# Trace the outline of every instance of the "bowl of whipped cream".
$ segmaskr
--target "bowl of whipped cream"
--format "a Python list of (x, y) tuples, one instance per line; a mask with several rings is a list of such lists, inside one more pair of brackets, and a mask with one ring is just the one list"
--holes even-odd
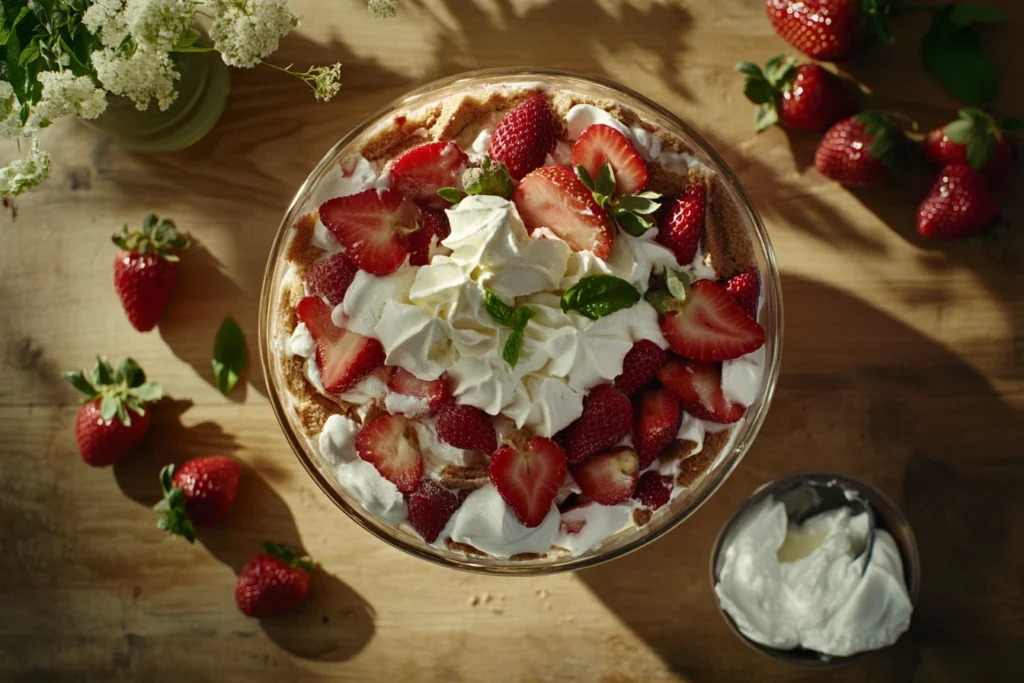
[(893, 645), (909, 628), (920, 585), (920, 559), (911, 526), (893, 502), (875, 487), (839, 473), (809, 472), (782, 477), (757, 489), (726, 523), (716, 541), (711, 557), (711, 580), (719, 609), (732, 630), (749, 646), (780, 661), (801, 666), (822, 668), (847, 665), (869, 653)]

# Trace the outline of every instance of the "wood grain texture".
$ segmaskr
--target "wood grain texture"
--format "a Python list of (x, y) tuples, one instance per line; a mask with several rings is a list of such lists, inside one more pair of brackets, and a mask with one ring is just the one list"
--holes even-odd
[[(163, 156), (132, 156), (82, 125), (63, 121), (44, 136), (55, 157), (53, 180), (0, 218), (0, 675), (3, 681), (686, 681), (1020, 681), (1019, 645), (1024, 637), (1024, 451), (1024, 240), (1020, 165), (1002, 198), (1013, 228), (981, 243), (925, 244), (913, 236), (913, 214), (925, 180), (923, 173), (874, 190), (853, 193), (820, 178), (809, 165), (816, 139), (772, 130), (756, 137), (733, 64), (740, 59), (763, 60), (785, 49), (762, 15), (760, 0), (600, 0), (402, 1), (398, 20), (377, 22), (357, 0), (292, 0), (306, 24), (280, 46), (279, 63), (344, 62), (344, 89), (331, 104), (317, 105), (299, 83), (271, 70), (235, 71), (227, 112), (211, 135), (191, 150)], [(230, 399), (217, 394), (210, 365), (213, 336), (224, 313), (236, 316), (255, 350), (257, 303), (269, 243), (295, 190), (329, 146), (373, 109), (417, 84), (467, 69), (522, 64), (557, 66), (622, 81), (684, 117), (720, 151), (746, 186), (769, 226), (783, 275), (786, 317), (783, 371), (767, 422), (741, 467), (706, 506), (669, 536), (626, 558), (576, 574), (534, 579), (491, 579), (442, 570), (388, 548), (357, 528), (318, 491), (292, 455), (273, 417), (256, 364)], [(917, 532), (923, 563), (923, 588), (910, 633), (895, 647), (828, 676), (789, 668), (745, 648), (717, 614), (707, 576), (708, 552), (723, 521), (757, 485), (783, 474), (808, 468), (837, 470), (872, 481), (899, 502)], [(97, 353), (134, 356), (169, 391), (142, 451), (110, 470), (92, 470), (79, 462), (72, 433), (77, 400), (58, 372), (85, 365)], [(124, 318), (112, 289), (110, 232), (151, 210), (172, 217), (198, 240), (183, 262), (179, 290), (157, 332), (137, 335)], [(247, 464), (237, 508), (193, 547), (157, 532), (153, 511), (160, 465), (210, 453), (233, 454)], [(263, 539), (299, 544), (321, 562), (308, 604), (291, 616), (260, 622), (243, 617), (232, 604), (235, 572)], [(923, 72), (915, 53), (926, 19), (901, 20), (897, 47), (874, 49), (846, 66), (874, 88), (874, 107), (901, 109), (929, 128), (950, 118), (956, 107)], [(1019, 42), (1024, 3), (987, 0), (1008, 10), (1008, 24), (983, 29), (1003, 74), (999, 114), (1024, 115), (1024, 69)]]

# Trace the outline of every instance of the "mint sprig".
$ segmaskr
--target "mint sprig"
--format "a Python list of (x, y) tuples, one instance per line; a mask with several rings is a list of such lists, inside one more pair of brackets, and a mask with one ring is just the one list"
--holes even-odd
[(88, 373), (84, 370), (63, 373), (63, 377), (73, 386), (84, 394), (80, 402), (86, 403), (99, 399), (101, 416), (105, 421), (112, 421), (115, 417), (126, 427), (131, 426), (131, 412), (141, 416), (146, 414), (145, 404), (155, 402), (162, 398), (163, 391), (159, 382), (147, 381), (144, 371), (133, 358), (125, 358), (115, 369), (106, 357), (98, 356), (92, 369)]
[(560, 305), (563, 312), (574, 310), (591, 319), (595, 320), (636, 304), (641, 298), (639, 293), (629, 282), (612, 275), (594, 275), (583, 278), (564, 292), (561, 298)]
[(524, 331), (530, 319), (535, 315), (536, 311), (526, 306), (515, 309), (508, 305), (498, 296), (490, 291), (485, 291), (485, 307), (489, 315), (495, 323), (503, 327), (511, 328), (512, 332), (506, 341), (503, 351), (503, 358), (513, 369), (518, 362), (525, 339)]
[(227, 316), (223, 321), (217, 333), (214, 346), (212, 364), (217, 385), (222, 394), (227, 395), (237, 384), (247, 359), (247, 348), (245, 339), (241, 329), (231, 317)]
[(933, 22), (921, 45), (921, 56), (926, 69), (942, 86), (951, 97), (966, 104), (978, 104), (994, 100), (999, 95), (999, 81), (996, 65), (983, 48), (975, 24), (982, 23), (998, 23), (1005, 20), (1005, 13), (999, 9), (971, 4), (950, 4), (933, 9)]
[(451, 204), (456, 204), (469, 195), (493, 195), (509, 199), (515, 188), (515, 184), (509, 173), (505, 164), (499, 162), (495, 163), (488, 156), (484, 156), (479, 169), (470, 170), (470, 181), (466, 185), (465, 191), (452, 187), (441, 188), (436, 192), (440, 197)]
[(616, 194), (616, 179), (610, 163), (605, 161), (599, 169), (597, 179), (593, 178), (583, 165), (577, 165), (575, 171), (580, 180), (592, 194), (596, 202), (614, 218), (621, 229), (633, 236), (640, 236), (655, 225), (651, 217), (660, 207), (658, 201), (662, 196), (656, 192), (645, 191), (635, 195), (625, 194)]

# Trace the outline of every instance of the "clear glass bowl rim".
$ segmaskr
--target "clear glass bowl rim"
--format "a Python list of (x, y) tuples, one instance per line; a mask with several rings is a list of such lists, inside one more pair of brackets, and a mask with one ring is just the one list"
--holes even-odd
[[(660, 538), (694, 513), (714, 494), (740, 463), (757, 436), (771, 403), (780, 369), (783, 334), (783, 314), (780, 277), (773, 250), (763, 221), (734, 173), (708, 142), (677, 116), (643, 95), (617, 82), (564, 70), (539, 67), (503, 67), (464, 72), (424, 84), (379, 107), (339, 140), (323, 157), (294, 195), (272, 243), (262, 283), (258, 326), (259, 354), (269, 399), (278, 422), (298, 460), (323, 492), (356, 524), (394, 548), (439, 565), (473, 573), (507, 576), (537, 576), (587, 568), (621, 557)], [(753, 248), (766, 260), (762, 287), (765, 303), (762, 311), (772, 314), (771, 328), (776, 331), (770, 354), (766, 354), (762, 399), (757, 412), (747, 416), (730, 453), (719, 454), (715, 461), (723, 458), (729, 462), (714, 472), (706, 472), (695, 485), (700, 490), (689, 506), (681, 508), (672, 516), (649, 522), (642, 535), (607, 551), (576, 557), (560, 557), (538, 564), (528, 561), (487, 559), (486, 563), (477, 562), (472, 556), (466, 558), (442, 555), (435, 549), (428, 550), (412, 545), (397, 534), (389, 534), (366, 520), (368, 513), (354, 508), (342, 497), (312, 461), (290, 423), (282, 400), (272, 375), (274, 346), (268, 334), (276, 308), (276, 294), (273, 290), (275, 267), (282, 251), (288, 231), (299, 217), (296, 213), (303, 200), (350, 142), (387, 114), (432, 91), (465, 82), (467, 86), (476, 81), (503, 77), (561, 79), (609, 89), (639, 102), (667, 120), (694, 146), (713, 161), (713, 169), (741, 201), (741, 207), (753, 225)]]

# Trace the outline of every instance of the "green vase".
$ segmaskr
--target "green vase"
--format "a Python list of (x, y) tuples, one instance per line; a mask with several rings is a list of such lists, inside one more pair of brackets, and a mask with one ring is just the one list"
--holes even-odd
[(180, 77), (176, 83), (177, 97), (167, 110), (161, 111), (154, 100), (145, 111), (138, 110), (132, 101), (124, 97), (107, 95), (107, 108), (101, 116), (85, 123), (103, 132), (121, 146), (132, 151), (152, 153), (173, 152), (193, 145), (213, 129), (224, 110), (229, 89), (229, 71), (218, 53), (212, 52), (176, 53), (173, 58)]

